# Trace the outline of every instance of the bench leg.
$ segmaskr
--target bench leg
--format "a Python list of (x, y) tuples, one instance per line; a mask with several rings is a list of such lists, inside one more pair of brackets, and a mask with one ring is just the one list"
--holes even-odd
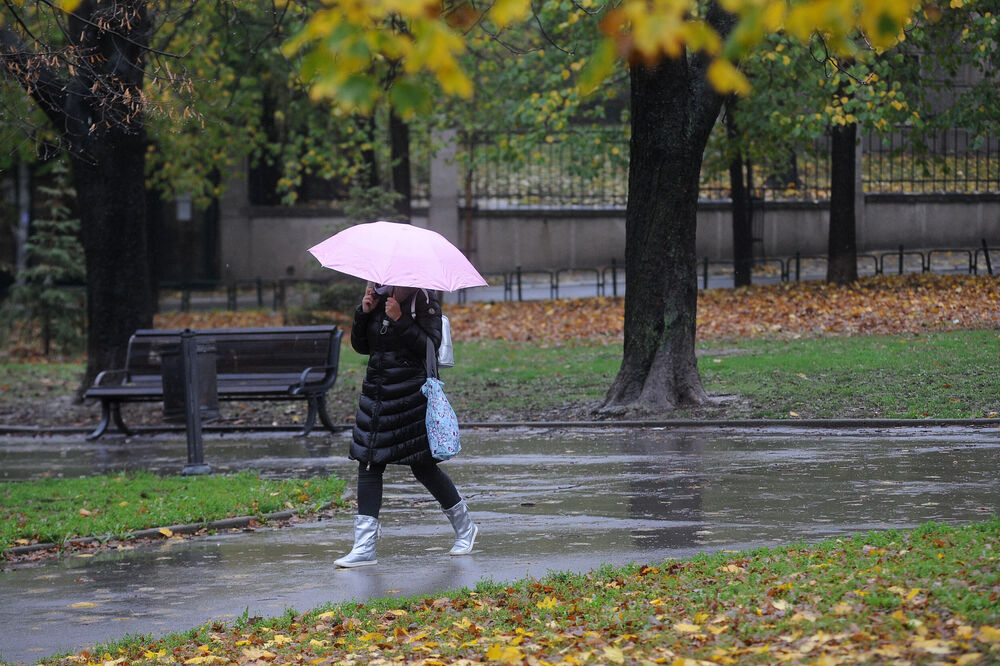
[(129, 429), (125, 424), (121, 415), (121, 403), (113, 403), (111, 410), (113, 419), (118, 429), (128, 436), (134, 435), (134, 432)]
[(101, 399), (102, 411), (101, 421), (92, 433), (86, 436), (86, 440), (95, 440), (101, 437), (107, 430), (109, 425), (113, 421), (118, 429), (126, 435), (132, 436), (134, 433), (125, 426), (121, 413), (119, 402), (113, 402)]
[(318, 411), (320, 419), (323, 424), (329, 431), (334, 432), (335, 427), (326, 409), (326, 395), (320, 395), (317, 400), (318, 406)]
[(111, 419), (111, 408), (109, 402), (103, 399), (101, 402), (102, 413), (100, 422), (94, 431), (86, 437), (86, 440), (95, 440), (102, 436), (107, 429)]
[(295, 436), (299, 437), (306, 437), (311, 431), (315, 424), (318, 410), (315, 396), (307, 396), (308, 409), (307, 418), (302, 431), (298, 432)]

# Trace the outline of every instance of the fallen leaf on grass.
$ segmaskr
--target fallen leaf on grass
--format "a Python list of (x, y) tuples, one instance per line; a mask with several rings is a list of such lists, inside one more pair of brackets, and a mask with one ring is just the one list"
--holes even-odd
[(978, 640), (985, 643), (994, 644), (1000, 643), (1000, 629), (987, 625), (985, 625), (980, 628), (975, 637)]
[(681, 633), (694, 633), (700, 631), (701, 627), (698, 625), (680, 622), (673, 625), (673, 629)]

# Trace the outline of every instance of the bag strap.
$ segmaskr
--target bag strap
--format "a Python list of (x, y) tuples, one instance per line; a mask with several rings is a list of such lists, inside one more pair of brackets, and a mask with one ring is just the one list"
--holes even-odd
[[(416, 301), (416, 295), (415, 293), (411, 301), (411, 316), (414, 320), (416, 317), (415, 307)], [(426, 289), (419, 289), (423, 294), (425, 299), (425, 303), (429, 303), (429, 295)]]
[(427, 350), (426, 355), (426, 365), (425, 363), (426, 373), (428, 378), (439, 378), (438, 372), (437, 357), (432, 340), (428, 337), (426, 341), (426, 346)]

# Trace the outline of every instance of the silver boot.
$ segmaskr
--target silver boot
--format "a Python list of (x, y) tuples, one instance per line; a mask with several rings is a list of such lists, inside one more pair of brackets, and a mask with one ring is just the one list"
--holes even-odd
[(374, 517), (363, 515), (356, 515), (354, 519), (354, 532), (355, 536), (353, 548), (350, 553), (334, 561), (338, 567), (351, 568), (377, 564), (375, 543), (380, 535), (380, 528), (379, 521)]
[(449, 555), (463, 555), (471, 552), (478, 533), (478, 527), (471, 519), (466, 502), (463, 500), (454, 506), (443, 511), (451, 523), (456, 535), (456, 541)]

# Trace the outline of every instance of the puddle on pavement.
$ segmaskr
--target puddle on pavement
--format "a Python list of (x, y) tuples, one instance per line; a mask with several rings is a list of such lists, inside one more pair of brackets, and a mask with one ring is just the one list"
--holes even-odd
[[(506, 580), (558, 570), (589, 570), (605, 563), (650, 562), (707, 551), (777, 545), (888, 528), (908, 528), (927, 521), (966, 522), (984, 520), (1000, 510), (1000, 429), (923, 428), (842, 432), (786, 429), (607, 429), (570, 430), (488, 429), (463, 431), (463, 455), (444, 465), (465, 496), (482, 531), (473, 555), (454, 559), (445, 555), (452, 538), (446, 518), (403, 467), (387, 472), (378, 566), (352, 571), (336, 570), (331, 563), (351, 546), (349, 516), (277, 530), (220, 534), (85, 557), (68, 557), (41, 565), (0, 571), (0, 586), (7, 601), (0, 610), (0, 657), (22, 662), (134, 633), (180, 631), (211, 619), (230, 620), (246, 611), (275, 616), (288, 607), (304, 610), (327, 602), (382, 596), (430, 594), (441, 589), (472, 586), (481, 579)], [(178, 473), (187, 459), (184, 439), (155, 437), (86, 442), (81, 438), (0, 439), (0, 468), (5, 479), (34, 479), (44, 474), (70, 476), (143, 468), (162, 473)], [(347, 433), (299, 439), (288, 436), (212, 436), (205, 439), (206, 460), (217, 473), (250, 468), (268, 476), (342, 475), (354, 480), (354, 464), (345, 459)]]

